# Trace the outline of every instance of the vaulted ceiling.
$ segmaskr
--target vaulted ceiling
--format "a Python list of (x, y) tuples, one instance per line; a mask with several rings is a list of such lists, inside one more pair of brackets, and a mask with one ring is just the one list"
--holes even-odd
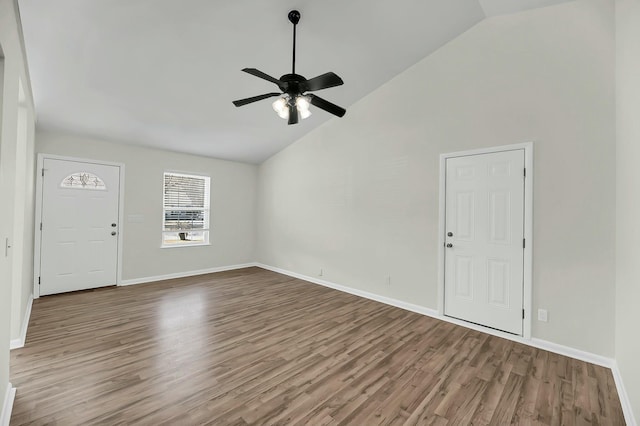
[(338, 119), (312, 106), (313, 116), (291, 127), (274, 113), (268, 100), (235, 109), (232, 100), (274, 91), (276, 86), (241, 72), (241, 68), (252, 67), (278, 77), (291, 71), (291, 25), (286, 17), (289, 10), (298, 9), (303, 14), (298, 29), (297, 73), (309, 78), (331, 70), (342, 77), (345, 85), (318, 92), (321, 97), (347, 108), (347, 121), (349, 106), (486, 17), (559, 3), (564, 0), (321, 0), (244, 0), (222, 1), (200, 0), (121, 0), (99, 1), (73, 0), (18, 0), (39, 128), (69, 131), (123, 142), (244, 162), (259, 163), (330, 119)]

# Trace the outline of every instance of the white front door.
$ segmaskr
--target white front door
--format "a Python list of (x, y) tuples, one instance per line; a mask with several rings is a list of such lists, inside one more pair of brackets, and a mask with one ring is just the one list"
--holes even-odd
[(116, 284), (117, 269), (119, 193), (119, 178), (120, 168), (116, 166), (52, 159), (44, 159), (43, 165), (44, 171), (42, 193), (42, 217), (40, 284), (40, 295), (45, 295), (113, 285)]
[(522, 335), (523, 328), (524, 204), (524, 148), (510, 151), (446, 158), (445, 207), (445, 315), (515, 334)]

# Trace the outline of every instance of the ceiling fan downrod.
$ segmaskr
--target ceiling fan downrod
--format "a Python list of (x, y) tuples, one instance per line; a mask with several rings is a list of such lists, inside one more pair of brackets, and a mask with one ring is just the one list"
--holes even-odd
[(292, 67), (292, 74), (295, 74), (296, 48), (296, 32), (297, 24), (299, 23), (301, 16), (300, 12), (296, 10), (291, 10), (288, 15), (288, 19), (293, 25), (293, 44)]

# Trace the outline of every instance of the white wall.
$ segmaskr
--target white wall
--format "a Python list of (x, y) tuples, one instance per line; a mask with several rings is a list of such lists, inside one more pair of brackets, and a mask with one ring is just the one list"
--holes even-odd
[[(1, 410), (9, 380), (9, 342), (11, 337), (12, 287), (14, 287), (12, 265), (15, 255), (15, 250), (11, 248), (5, 258), (5, 239), (9, 237), (10, 245), (24, 247), (21, 235), (14, 235), (15, 217), (15, 182), (23, 176), (16, 175), (16, 170), (25, 170), (25, 163), (31, 160), (17, 153), (24, 151), (24, 139), (18, 139), (18, 117), (19, 81), (29, 82), (26, 70), (13, 0), (0, 0), (0, 57), (4, 55), (3, 67), (0, 63), (0, 105), (1, 109), (0, 122), (0, 410)], [(31, 101), (30, 86), (25, 84), (27, 113), (26, 122), (27, 129), (33, 128), (33, 106)], [(26, 217), (31, 213), (27, 205), (23, 212)], [(0, 412), (0, 419), (5, 414)]]
[(640, 77), (640, 0), (616, 0), (617, 85), (617, 200), (616, 289), (617, 293), (616, 306), (616, 359), (636, 417), (640, 421), (640, 340), (638, 336), (638, 326), (640, 319), (640, 228), (639, 221), (640, 215)]
[[(35, 198), (35, 168), (36, 164), (35, 155), (35, 136), (34, 113), (31, 108), (27, 108), (26, 112), (28, 125), (26, 131), (26, 162), (24, 166), (25, 191), (24, 196), (25, 207), (24, 210), (24, 226), (22, 230), (22, 250), (23, 254), (22, 271), (22, 278), (20, 284), (20, 288), (19, 309), (15, 309), (15, 303), (13, 306), (17, 316), (15, 323), (12, 319), (12, 339), (17, 339), (21, 337), (21, 332), (26, 325), (23, 323), (28, 303), (33, 294), (33, 276), (34, 266), (33, 262), (34, 236)], [(18, 323), (21, 324), (18, 328)]]
[[(11, 298), (12, 290), (10, 279), (11, 275), (10, 263), (10, 259), (6, 258), (4, 254), (0, 252), (0, 420), (8, 416), (3, 407), (11, 386), (9, 382), (9, 364), (10, 360), (9, 355)], [(0, 196), (4, 195), (4, 175), (5, 171), (2, 162), (6, 155), (4, 147), (5, 143), (3, 136), (4, 122), (3, 116), (0, 120)], [(5, 64), (3, 48), (0, 43), (0, 111), (4, 111), (4, 86)], [(7, 228), (1, 225), (8, 212), (8, 206), (1, 206), (0, 211), (0, 250), (2, 247), (3, 243), (7, 237)]]
[(33, 130), (33, 117), (28, 105), (24, 91), (20, 89), (15, 160), (16, 168), (15, 172), (14, 193), (13, 255), (12, 270), (12, 279), (13, 285), (11, 311), (11, 340), (20, 340), (22, 330), (24, 326), (25, 312), (33, 287), (33, 250), (34, 236), (33, 222), (35, 198), (34, 185), (35, 172)]
[[(585, 0), (485, 20), (351, 107), (343, 119), (333, 119), (261, 165), (259, 178), (258, 227), (258, 260), (262, 263), (316, 277), (322, 267), (328, 281), (431, 308), (437, 308), (438, 157), (441, 153), (531, 141), (535, 142), (534, 223), (534, 311), (540, 307), (549, 309), (549, 323), (534, 322), (532, 336), (609, 357), (614, 355), (615, 122), (614, 95), (614, 14), (612, 2)], [(391, 275), (391, 286), (386, 285), (386, 276)]]
[[(254, 262), (257, 166), (115, 143), (88, 137), (63, 133), (37, 132), (36, 137), (36, 152), (107, 161), (121, 162), (125, 164), (125, 192), (124, 205), (125, 221), (120, 228), (123, 233), (123, 279), (127, 280), (200, 270)], [(209, 175), (211, 179), (211, 221), (210, 246), (185, 247), (161, 249), (163, 173), (167, 170), (180, 171)], [(129, 215), (141, 215), (144, 220), (140, 223), (127, 221)]]
[(22, 282), (23, 246), (23, 234), (25, 226), (24, 216), (26, 204), (25, 201), (25, 170), (27, 151), (26, 129), (27, 121), (27, 113), (26, 108), (22, 107), (19, 101), (18, 114), (18, 119), (16, 135), (15, 153), (13, 157), (15, 170), (14, 171), (15, 178), (13, 184), (13, 216), (12, 255), (12, 301), (11, 306), (12, 310), (11, 321), (11, 338), (14, 339), (19, 336), (19, 331), (21, 327), (20, 311), (21, 287)]

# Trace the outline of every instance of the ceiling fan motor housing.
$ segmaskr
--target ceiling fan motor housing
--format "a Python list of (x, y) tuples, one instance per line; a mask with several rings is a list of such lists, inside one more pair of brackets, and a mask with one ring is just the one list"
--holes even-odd
[(300, 95), (304, 91), (305, 91), (301, 84), (306, 80), (303, 76), (296, 74), (284, 74), (280, 79), (283, 83), (280, 88), (283, 92), (287, 93), (292, 96)]

